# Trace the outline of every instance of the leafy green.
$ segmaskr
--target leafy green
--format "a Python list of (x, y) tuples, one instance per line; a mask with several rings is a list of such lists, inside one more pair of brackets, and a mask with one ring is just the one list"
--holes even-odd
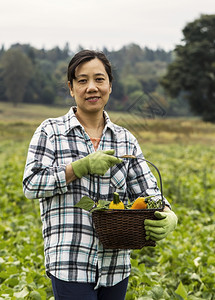
[(74, 207), (77, 207), (83, 209), (87, 211), (92, 212), (95, 210), (103, 210), (108, 209), (110, 202), (110, 201), (103, 200), (99, 200), (98, 203), (96, 203), (90, 198), (86, 196), (83, 196), (80, 200)]
[(182, 283), (183, 282), (180, 282), (175, 292), (175, 294), (176, 294), (182, 297), (182, 299), (187, 300), (187, 292), (185, 288)]
[[(162, 174), (164, 195), (169, 201), (179, 220), (177, 228), (165, 239), (157, 243), (156, 248), (146, 247), (140, 250), (134, 250), (131, 254), (131, 263), (132, 267), (129, 282), (126, 300), (137, 300), (144, 299), (177, 300), (186, 296), (188, 300), (213, 299), (215, 294), (215, 273), (214, 240), (215, 226), (214, 222), (215, 202), (215, 166), (214, 145), (204, 144), (187, 145), (182, 144), (152, 144), (144, 143), (144, 155), (155, 162)], [(0, 282), (0, 299), (16, 300), (15, 293), (27, 293), (23, 299), (54, 300), (50, 279), (46, 275), (44, 265), (44, 256), (43, 241), (41, 232), (42, 228), (38, 201), (26, 199), (22, 191), (22, 179), (28, 145), (28, 141), (21, 142), (5, 141), (0, 144)], [(106, 201), (100, 199), (99, 205), (109, 205)], [(183, 295), (182, 284), (185, 290)]]
[(110, 201), (103, 200), (99, 200), (98, 203), (91, 211), (92, 212), (95, 210), (105, 210), (109, 209), (109, 207)]
[(79, 208), (89, 211), (93, 208), (93, 207), (95, 204), (95, 202), (90, 198), (86, 196), (83, 196), (78, 203), (77, 203), (73, 206)]
[(158, 209), (162, 208), (163, 204), (162, 200), (160, 198), (159, 200), (155, 202), (153, 199), (147, 197), (146, 196), (145, 201), (147, 204), (147, 209)]
[(24, 287), (20, 292), (15, 292), (14, 295), (15, 297), (19, 299), (19, 298), (23, 298), (27, 296), (29, 293), (28, 289), (26, 288), (28, 287)]

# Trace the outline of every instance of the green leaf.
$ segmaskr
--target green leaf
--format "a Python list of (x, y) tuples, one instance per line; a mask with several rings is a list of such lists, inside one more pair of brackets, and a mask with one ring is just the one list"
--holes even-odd
[(22, 291), (14, 293), (14, 296), (18, 298), (22, 298), (26, 297), (29, 293), (28, 289), (27, 288), (26, 286)]
[(157, 285), (156, 285), (152, 287), (152, 291), (154, 298), (154, 299), (159, 300), (162, 298), (163, 294), (163, 292), (164, 292), (162, 287)]
[(11, 287), (13, 287), (17, 285), (18, 285), (19, 281), (18, 278), (14, 277), (16, 276), (12, 276), (8, 278), (5, 280), (5, 283)]
[(0, 274), (0, 278), (5, 279), (8, 277), (8, 273), (5, 271), (1, 271)]
[(138, 298), (138, 300), (154, 300), (154, 299), (148, 296), (145, 296)]
[(41, 300), (42, 299), (40, 293), (36, 291), (32, 291), (30, 294), (30, 299), (35, 300)]
[(92, 209), (95, 203), (92, 199), (86, 196), (83, 196), (80, 201), (76, 204), (73, 206), (75, 207), (83, 209), (89, 211)]
[(92, 212), (96, 210), (105, 210), (109, 209), (109, 207), (110, 201), (103, 200), (99, 200), (97, 206), (90, 211)]
[(5, 261), (1, 256), (0, 259), (0, 264), (3, 264)]
[(212, 265), (215, 266), (215, 257), (213, 256), (209, 256), (207, 259), (207, 263), (208, 265)]
[(187, 292), (181, 281), (180, 282), (177, 289), (175, 291), (176, 294), (180, 296), (185, 300), (187, 300)]
[(99, 208), (103, 208), (109, 206), (110, 202), (111, 201), (103, 200), (99, 200), (98, 203), (97, 207)]
[(193, 280), (200, 281), (198, 282), (202, 283), (202, 281), (199, 275), (195, 273), (194, 272), (191, 276), (191, 279)]

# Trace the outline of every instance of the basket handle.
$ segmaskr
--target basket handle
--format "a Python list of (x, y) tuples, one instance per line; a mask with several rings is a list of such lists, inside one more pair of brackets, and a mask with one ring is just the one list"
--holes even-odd
[(163, 188), (161, 175), (159, 169), (155, 166), (157, 165), (155, 165), (151, 162), (150, 161), (145, 159), (144, 157), (142, 160), (145, 161), (153, 166), (156, 170), (158, 174), (160, 183), (160, 188), (161, 196), (163, 204), (164, 206), (165, 202), (164, 204)]
[(95, 176), (97, 177), (97, 189), (96, 202), (98, 203), (100, 196), (100, 176), (99, 175)]
[[(160, 185), (161, 199), (163, 203), (163, 208), (165, 205), (163, 193), (163, 188), (161, 175), (159, 170), (156, 165), (151, 162), (148, 160), (144, 158), (140, 158), (144, 161), (145, 161), (151, 165), (155, 168), (157, 172), (159, 177)], [(96, 201), (98, 202), (100, 194), (100, 179), (99, 175), (95, 176), (97, 177), (97, 190)], [(138, 158), (137, 156), (136, 158)]]

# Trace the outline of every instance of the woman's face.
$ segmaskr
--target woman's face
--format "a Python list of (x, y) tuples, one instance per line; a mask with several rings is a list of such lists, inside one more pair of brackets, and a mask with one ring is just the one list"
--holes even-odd
[(76, 104), (78, 108), (79, 112), (86, 112), (84, 113), (103, 111), (104, 107), (108, 101), (111, 90), (111, 84), (107, 73), (103, 64), (99, 59), (95, 58), (87, 62), (82, 63), (78, 65), (75, 71), (75, 77), (76, 77), (73, 81), (73, 87), (70, 82), (68, 83), (70, 90), (71, 96), (75, 98)]

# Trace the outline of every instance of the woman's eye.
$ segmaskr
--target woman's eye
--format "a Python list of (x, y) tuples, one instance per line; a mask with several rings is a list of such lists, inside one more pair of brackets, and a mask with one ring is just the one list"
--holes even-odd
[(86, 81), (86, 79), (82, 79), (78, 80), (78, 83), (85, 83)]
[(96, 78), (96, 81), (100, 82), (104, 81), (104, 78), (102, 77), (98, 77), (100, 78)]

